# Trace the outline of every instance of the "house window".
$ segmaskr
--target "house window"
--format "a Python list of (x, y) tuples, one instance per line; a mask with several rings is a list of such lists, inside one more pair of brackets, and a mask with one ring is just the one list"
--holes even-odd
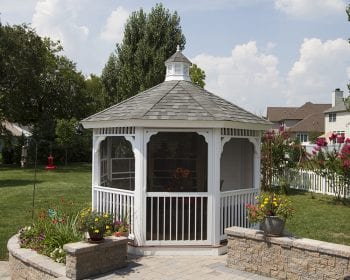
[(308, 134), (306, 133), (297, 133), (297, 134), (296, 136), (300, 143), (307, 142), (308, 142)]
[(147, 192), (207, 192), (207, 144), (202, 136), (196, 133), (176, 132), (161, 132), (152, 136), (148, 144), (147, 157)]
[(329, 122), (336, 122), (336, 113), (329, 113)]

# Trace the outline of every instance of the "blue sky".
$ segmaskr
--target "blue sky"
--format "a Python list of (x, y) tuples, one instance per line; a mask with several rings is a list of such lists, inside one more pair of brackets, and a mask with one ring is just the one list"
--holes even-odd
[[(206, 72), (206, 89), (258, 115), (264, 115), (267, 106), (299, 106), (308, 101), (315, 103), (330, 103), (332, 89), (341, 88), (347, 96), (347, 86), (350, 76), (350, 46), (347, 41), (350, 36), (350, 23), (345, 12), (346, 0), (196, 0), (162, 1), (164, 6), (172, 11), (176, 10), (181, 18), (181, 25), (187, 41), (184, 54)], [(61, 41), (67, 56), (77, 63), (77, 67), (85, 74), (93, 73), (100, 74), (110, 54), (114, 49), (117, 42), (121, 42), (123, 35), (123, 26), (130, 13), (142, 7), (147, 12), (159, 1), (78, 0), (0, 0), (1, 23), (18, 24), (24, 22), (32, 24), (40, 35), (47, 36)]]

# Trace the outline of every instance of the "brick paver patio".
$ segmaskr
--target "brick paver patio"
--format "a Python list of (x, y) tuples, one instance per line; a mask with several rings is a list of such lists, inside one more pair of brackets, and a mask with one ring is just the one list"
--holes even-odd
[[(153, 280), (207, 280), (211, 279), (230, 280), (267, 280), (272, 279), (266, 277), (227, 268), (225, 264), (226, 262), (226, 255), (220, 256), (160, 256), (134, 257), (130, 258), (128, 267), (113, 272), (105, 275), (88, 279), (111, 280), (124, 279)], [(0, 262), (0, 280), (10, 280), (8, 268), (8, 262)]]

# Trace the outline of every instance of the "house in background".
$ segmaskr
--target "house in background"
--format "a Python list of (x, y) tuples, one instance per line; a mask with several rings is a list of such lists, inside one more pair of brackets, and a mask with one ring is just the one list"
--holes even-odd
[(310, 136), (316, 134), (320, 135), (325, 132), (324, 115), (324, 111), (331, 108), (331, 104), (316, 104), (308, 102), (300, 107), (267, 107), (267, 119), (273, 123), (273, 129), (278, 129), (282, 128), (290, 133), (291, 137), (297, 138), (301, 143), (305, 143), (310, 141)]
[(350, 113), (347, 109), (344, 102), (343, 93), (338, 87), (332, 94), (332, 107), (324, 111), (325, 135), (327, 141), (328, 137), (334, 132), (339, 134), (343, 133), (346, 138), (350, 137)]
[(10, 136), (11, 137), (10, 141), (12, 146), (13, 145), (17, 145), (18, 141), (18, 138), (24, 136), (25, 138), (30, 137), (32, 135), (27, 127), (23, 127), (14, 123), (11, 123), (7, 121), (3, 121), (1, 122), (0, 123), (1, 128), (0, 131), (0, 152), (1, 152), (5, 144), (5, 138), (9, 137)]

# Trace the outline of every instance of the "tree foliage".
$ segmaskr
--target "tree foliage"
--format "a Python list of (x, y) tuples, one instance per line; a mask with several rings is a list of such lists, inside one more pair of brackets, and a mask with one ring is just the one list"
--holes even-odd
[(4, 25), (0, 24), (0, 118), (22, 125), (26, 125), (30, 127), (39, 149), (39, 158), (44, 159), (55, 144), (55, 128), (57, 119), (69, 119), (73, 118), (80, 119), (94, 112), (92, 106), (94, 97), (88, 94), (84, 76), (76, 69), (76, 65), (65, 56), (59, 55), (62, 48), (59, 43), (52, 41), (48, 38), (42, 38), (36, 34), (35, 30), (26, 25)]
[(131, 14), (126, 24), (122, 43), (117, 45), (115, 53), (110, 56), (102, 74), (102, 80), (104, 88), (111, 104), (119, 102), (134, 95), (139, 92), (152, 87), (164, 81), (165, 73), (165, 67), (164, 62), (168, 58), (175, 52), (178, 44), (182, 50), (185, 44), (185, 37), (182, 33), (180, 23), (180, 19), (176, 11), (172, 13), (161, 4), (157, 4), (148, 14), (141, 9)]
[(204, 88), (205, 84), (205, 78), (206, 76), (204, 70), (203, 70), (196, 65), (197, 64), (192, 64), (192, 65), (189, 72), (192, 82), (197, 85), (201, 87), (202, 88)]

